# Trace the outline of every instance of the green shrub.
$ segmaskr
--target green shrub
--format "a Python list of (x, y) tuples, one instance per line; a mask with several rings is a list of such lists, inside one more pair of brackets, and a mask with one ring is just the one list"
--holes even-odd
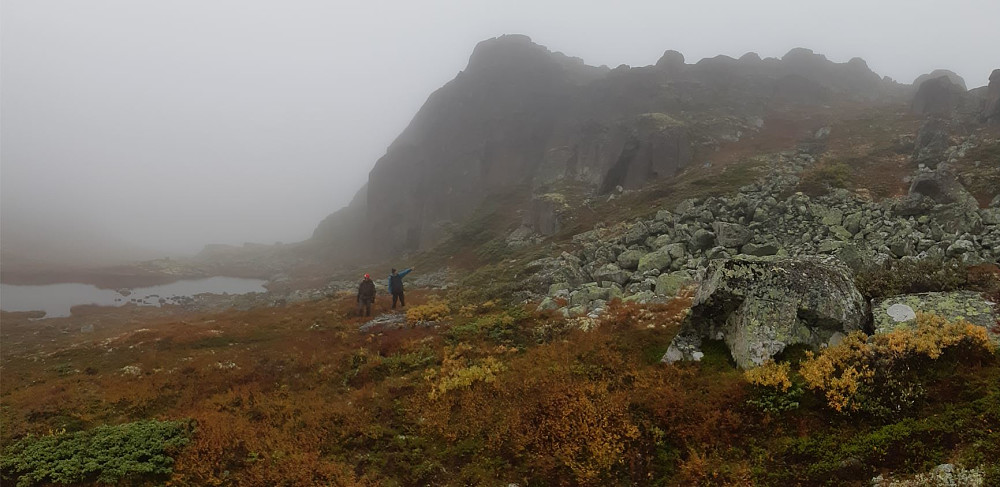
[(915, 260), (889, 260), (882, 265), (857, 274), (856, 283), (863, 295), (869, 298), (882, 298), (893, 295), (930, 292), (951, 291), (968, 287), (968, 268), (956, 260), (937, 260), (933, 259)]
[(19, 487), (48, 483), (72, 484), (85, 482), (116, 483), (125, 478), (170, 475), (174, 461), (170, 453), (189, 442), (187, 423), (179, 421), (158, 421), (152, 420), (118, 425), (105, 425), (86, 431), (37, 437), (29, 436), (4, 449), (0, 464), (0, 471), (5, 481), (13, 481)]

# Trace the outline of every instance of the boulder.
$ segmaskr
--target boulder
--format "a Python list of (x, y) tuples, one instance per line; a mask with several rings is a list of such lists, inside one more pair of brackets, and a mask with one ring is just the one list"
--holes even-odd
[(951, 321), (964, 320), (987, 329), (995, 341), (1000, 338), (998, 326), (1000, 318), (994, 309), (993, 304), (987, 301), (978, 292), (964, 291), (936, 292), (893, 296), (872, 304), (874, 333), (888, 333), (900, 327), (907, 327), (915, 324), (916, 312), (932, 313)]
[(712, 261), (707, 268), (694, 298), (691, 312), (680, 333), (663, 360), (670, 361), (679, 355), (686, 359), (693, 359), (693, 337), (724, 340), (739, 368), (749, 368), (764, 363), (790, 345), (804, 344), (817, 348), (828, 343), (834, 336), (862, 329), (866, 321), (866, 303), (856, 287), (850, 270), (832, 258), (757, 258), (740, 256), (732, 259)]
[(665, 273), (658, 276), (655, 291), (656, 294), (666, 296), (675, 296), (685, 287), (695, 282), (687, 271), (674, 271), (676, 272)]
[(608, 281), (616, 283), (620, 285), (628, 282), (630, 276), (630, 272), (625, 271), (617, 265), (612, 263), (609, 263), (599, 268), (592, 273), (592, 277), (599, 282), (604, 281)]
[(666, 249), (661, 249), (642, 256), (638, 264), (638, 272), (644, 272), (652, 270), (662, 270), (669, 267), (671, 263), (670, 255)]
[(751, 238), (751, 232), (743, 225), (734, 223), (720, 222), (714, 222), (713, 227), (716, 237), (716, 243), (722, 247), (733, 248), (738, 248), (749, 242)]
[(752, 256), (756, 256), (759, 257), (777, 255), (779, 249), (775, 244), (758, 244), (750, 242), (743, 246), (741, 250), (741, 253)]
[(937, 204), (950, 204), (957, 203), (974, 208), (979, 206), (975, 199), (958, 180), (955, 174), (950, 170), (942, 166), (939, 170), (923, 172), (914, 177), (909, 188), (908, 194), (925, 196)]
[(989, 124), (1000, 124), (1000, 69), (994, 69), (989, 78), (989, 83), (987, 90), (986, 99), (981, 117), (983, 121)]
[(960, 108), (966, 91), (963, 87), (954, 83), (946, 75), (935, 78), (929, 79), (921, 83), (911, 103), (911, 111), (916, 114), (923, 115), (950, 115)]
[(691, 248), (695, 250), (706, 250), (713, 247), (716, 237), (713, 233), (703, 229), (697, 229), (693, 235), (690, 242)]
[(627, 250), (621, 253), (617, 258), (617, 263), (622, 269), (635, 270), (637, 269), (641, 258), (647, 253), (641, 250), (634, 249), (632, 250)]

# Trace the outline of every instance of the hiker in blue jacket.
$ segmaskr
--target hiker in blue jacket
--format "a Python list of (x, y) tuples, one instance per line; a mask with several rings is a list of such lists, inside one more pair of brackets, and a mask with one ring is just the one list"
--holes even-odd
[(405, 269), (397, 273), (397, 269), (393, 268), (388, 279), (388, 289), (392, 296), (392, 309), (396, 309), (397, 299), (401, 307), (405, 307), (404, 291), (402, 278), (412, 271), (412, 268)]

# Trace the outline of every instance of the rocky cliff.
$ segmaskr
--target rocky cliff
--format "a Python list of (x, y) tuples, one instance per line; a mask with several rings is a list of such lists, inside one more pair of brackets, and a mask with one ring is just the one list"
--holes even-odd
[[(638, 187), (653, 179), (667, 177), (725, 143), (750, 136), (762, 127), (764, 118), (770, 111), (797, 106), (819, 106), (842, 101), (879, 102), (904, 96), (901, 85), (879, 77), (859, 58), (838, 64), (806, 49), (794, 49), (780, 59), (762, 59), (752, 52), (737, 59), (721, 56), (687, 64), (682, 54), (669, 50), (655, 65), (635, 68), (623, 65), (616, 68), (587, 66), (582, 60), (550, 51), (521, 35), (507, 35), (481, 42), (475, 49), (465, 70), (432, 95), (371, 171), (367, 187), (350, 206), (326, 219), (317, 229), (312, 240), (330, 247), (353, 247), (360, 235), (376, 255), (430, 247), (444, 235), (446, 226), (467, 216), (487, 195), (516, 188), (536, 189), (554, 181), (579, 183), (598, 193)], [(534, 230), (552, 231), (552, 224)]]

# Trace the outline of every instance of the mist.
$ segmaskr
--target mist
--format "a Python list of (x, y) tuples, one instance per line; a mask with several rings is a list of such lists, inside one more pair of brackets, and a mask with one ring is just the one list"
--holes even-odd
[(541, 44), (596, 65), (649, 65), (670, 48), (684, 53), (688, 63), (721, 54), (737, 57), (749, 51), (778, 58), (795, 46), (807, 47), (838, 62), (861, 56), (875, 72), (905, 83), (938, 67), (963, 75), (969, 88), (985, 85), (998, 60), (1000, 2), (968, 1), (944, 5), (927, 1), (859, 2), (593, 2), (411, 2), (107, 1), (7, 0), (0, 11), (0, 143), (2, 239), (5, 248), (37, 249), (45, 241), (62, 253), (96, 246), (132, 257), (193, 253), (208, 243), (293, 242), (308, 238), (320, 220), (350, 201), (377, 160), (430, 94), (463, 69), (476, 42), (506, 33), (525, 33)]

